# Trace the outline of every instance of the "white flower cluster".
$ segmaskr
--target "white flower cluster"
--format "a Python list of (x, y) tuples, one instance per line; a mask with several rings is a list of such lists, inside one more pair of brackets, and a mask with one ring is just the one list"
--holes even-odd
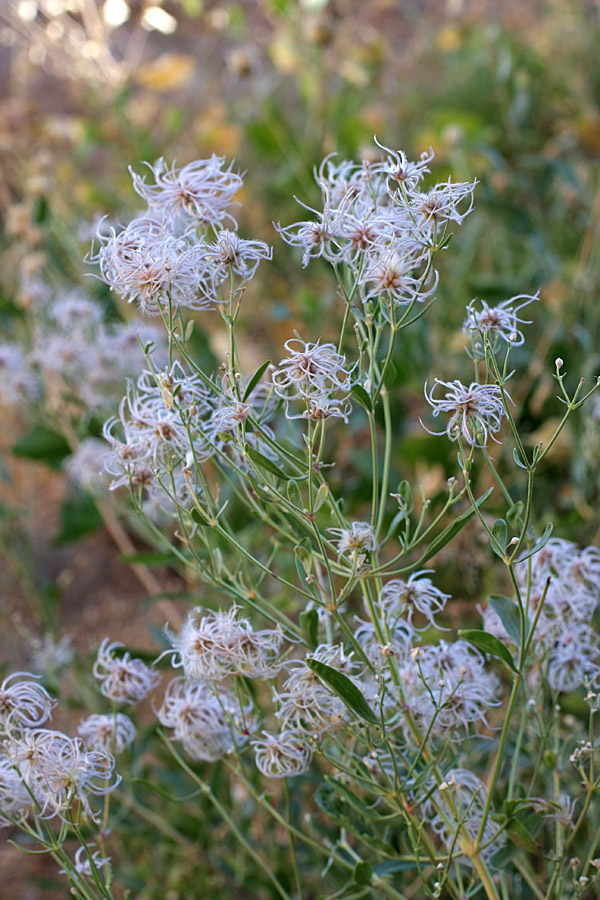
[(483, 339), (487, 339), (494, 350), (500, 339), (515, 346), (522, 345), (525, 339), (523, 333), (518, 327), (522, 324), (532, 324), (518, 316), (519, 311), (530, 303), (539, 299), (539, 292), (534, 295), (520, 294), (491, 307), (484, 301), (479, 301), (482, 309), (477, 309), (475, 299), (467, 306), (467, 317), (463, 325), (463, 332), (469, 333), (474, 343), (481, 343)]
[(162, 331), (146, 324), (134, 323), (106, 323), (101, 309), (98, 304), (75, 290), (65, 297), (51, 301), (39, 313), (30, 360), (33, 373), (40, 383), (38, 391), (43, 397), (45, 404), (63, 415), (67, 409), (73, 417), (80, 418), (109, 412), (122, 394), (126, 380), (139, 372), (145, 361), (143, 347), (149, 345), (154, 348), (156, 365), (163, 365), (165, 340)]
[[(437, 417), (442, 412), (450, 415), (445, 432), (452, 442), (460, 437), (469, 445), (477, 447), (485, 447), (490, 437), (495, 440), (494, 435), (500, 431), (506, 411), (502, 394), (499, 385), (472, 383), (467, 387), (458, 380), (447, 382), (434, 378), (434, 387), (428, 392), (425, 384), (425, 398), (433, 409), (433, 416)], [(443, 398), (434, 398), (434, 391), (439, 384), (447, 389)]]
[[(311, 735), (321, 735), (330, 730), (335, 728), (343, 722), (346, 708), (343, 702), (325, 686), (321, 680), (303, 660), (293, 660), (286, 666), (290, 674), (285, 681), (281, 692), (274, 691), (274, 698), (278, 707), (276, 715), (282, 722), (282, 731), (288, 734), (295, 733), (307, 733)], [(346, 654), (342, 645), (332, 646), (328, 644), (318, 645), (311, 657), (336, 669), (352, 679), (359, 668), (352, 658), (352, 654)]]
[[(99, 648), (93, 668), (93, 676), (101, 682), (100, 689), (105, 697), (119, 703), (134, 703), (146, 697), (154, 688), (160, 679), (160, 674), (155, 670), (149, 667), (141, 659), (133, 659), (128, 651), (117, 656), (115, 652), (124, 646), (118, 642), (110, 642), (110, 638), (105, 638)], [(118, 730), (118, 722), (114, 728)]]
[(256, 727), (252, 703), (242, 704), (233, 686), (235, 677), (258, 678), (272, 677), (280, 668), (280, 656), (283, 634), (279, 628), (255, 631), (248, 620), (241, 617), (235, 605), (228, 611), (208, 612), (198, 607), (190, 613), (180, 633), (167, 632), (173, 645), (173, 665), (183, 669), (184, 676), (172, 680), (167, 689), (163, 703), (157, 713), (159, 722), (173, 731), (173, 738), (180, 741), (190, 756), (197, 760), (213, 761), (243, 745)]
[(314, 219), (276, 227), (285, 241), (302, 249), (304, 266), (313, 258), (322, 257), (334, 265), (343, 263), (351, 269), (361, 300), (380, 299), (389, 306), (422, 302), (433, 294), (438, 278), (432, 263), (433, 254), (443, 242), (449, 222), (460, 225), (473, 207), (473, 192), (476, 183), (438, 183), (425, 192), (421, 187), (434, 153), (424, 154), (418, 162), (409, 162), (404, 154), (379, 145), (387, 156), (379, 162), (335, 162), (328, 156), (314, 174), (322, 195), (322, 209), (305, 208), (314, 214)]
[(424, 645), (413, 649), (410, 658), (400, 669), (400, 678), (403, 698), (409, 710), (424, 732), (430, 729), (432, 734), (458, 741), (474, 726), (479, 725), (487, 726), (486, 715), (489, 708), (499, 704), (500, 681), (494, 674), (486, 671), (482, 655), (462, 639), (450, 643), (442, 640), (433, 645)]
[[(132, 172), (134, 188), (147, 203), (147, 212), (124, 227), (107, 226), (103, 220), (98, 227), (98, 250), (89, 254), (88, 261), (99, 265), (102, 280), (129, 302), (135, 302), (143, 314), (154, 315), (181, 307), (192, 309), (213, 308), (224, 301), (222, 286), (235, 276), (243, 284), (252, 278), (260, 261), (271, 258), (272, 250), (264, 242), (242, 239), (236, 234), (237, 222), (228, 210), (243, 183), (241, 177), (226, 166), (223, 158), (213, 155), (210, 159), (196, 161), (180, 169), (168, 168), (162, 159), (150, 168), (154, 184)], [(222, 228), (225, 220), (232, 228)]]
[[(196, 374), (188, 374), (178, 361), (172, 367), (158, 374), (145, 370), (135, 384), (129, 383), (127, 394), (120, 403), (118, 417), (109, 418), (104, 424), (103, 435), (110, 448), (105, 455), (105, 469), (112, 477), (111, 490), (128, 485), (142, 501), (145, 513), (152, 519), (162, 519), (173, 515), (177, 506), (189, 510), (196, 505), (203, 492), (198, 469), (201, 464), (215, 455), (224, 463), (231, 461), (239, 467), (246, 467), (243, 443), (226, 439), (253, 412), (260, 421), (262, 429), (270, 435), (267, 422), (273, 411), (273, 405), (269, 403), (267, 385), (258, 385), (246, 404), (234, 397), (224, 377), (222, 390), (216, 384), (210, 387)], [(264, 455), (273, 455), (261, 436), (254, 433), (246, 437), (246, 442), (260, 448)]]
[(15, 343), (3, 342), (0, 346), (0, 405), (8, 407), (18, 407), (29, 402), (38, 395), (39, 389), (30, 364), (19, 345)]
[(184, 677), (172, 679), (168, 685), (163, 702), (156, 715), (161, 724), (173, 731), (172, 739), (180, 741), (188, 754), (194, 759), (209, 762), (218, 760), (228, 753), (243, 745), (254, 726), (251, 703), (242, 708), (233, 693), (202, 681), (194, 681)]
[(113, 754), (119, 754), (132, 744), (136, 736), (135, 726), (129, 717), (121, 713), (99, 715), (95, 714), (91, 715), (81, 722), (78, 728), (78, 734), (90, 749), (106, 750)]
[(430, 570), (421, 570), (411, 574), (407, 580), (393, 579), (386, 583), (380, 592), (378, 604), (389, 622), (405, 615), (410, 623), (415, 613), (423, 616), (432, 627), (436, 626), (434, 618), (435, 614), (443, 610), (450, 595), (445, 594), (439, 589), (434, 586), (430, 578), (426, 577)]
[(78, 807), (87, 815), (95, 819), (90, 803), (90, 796), (101, 796), (113, 790), (121, 779), (114, 775), (114, 758), (105, 748), (87, 749), (80, 738), (72, 738), (63, 733), (43, 727), (49, 718), (56, 703), (29, 673), (18, 672), (6, 678), (0, 686), (0, 733), (3, 737), (3, 751), (0, 755), (0, 825), (9, 825), (23, 821), (29, 814), (51, 819), (57, 815), (66, 821), (68, 812)]
[[(600, 596), (600, 550), (592, 545), (582, 550), (574, 542), (552, 537), (530, 560), (517, 563), (515, 571), (521, 595), (526, 598), (529, 584), (531, 618), (545, 595), (544, 603), (536, 629), (534, 647), (537, 659), (547, 658), (548, 680), (553, 689), (563, 692), (576, 690), (588, 677), (595, 681), (600, 675), (600, 640), (592, 622)], [(484, 613), (484, 623), (487, 630), (507, 641), (511, 641), (494, 610), (490, 606)]]
[(340, 529), (332, 528), (328, 531), (338, 537), (336, 548), (339, 557), (347, 556), (352, 566), (359, 570), (364, 564), (368, 554), (377, 552), (377, 543), (373, 527), (368, 522), (354, 521), (348, 529)]
[[(480, 830), (487, 798), (487, 790), (483, 782), (469, 770), (456, 768), (446, 773), (444, 780), (421, 806), (422, 815), (430, 822), (433, 830), (439, 837), (449, 853), (456, 854), (453, 861), (471, 865), (468, 857), (459, 853), (456, 849), (477, 839)], [(489, 818), (482, 834), (482, 857), (489, 864), (491, 857), (506, 844), (503, 831)]]
[(162, 366), (164, 358), (161, 349), (165, 342), (162, 332), (151, 326), (132, 323), (105, 322), (101, 306), (78, 290), (72, 290), (66, 294), (47, 292), (33, 312), (32, 345), (26, 353), (16, 344), (0, 343), (0, 404), (11, 406), (44, 404), (45, 410), (72, 422), (87, 421), (91, 415), (106, 413), (111, 410), (122, 393), (127, 378), (137, 374), (144, 364), (143, 344), (154, 346), (156, 363)]
[(220, 681), (231, 675), (243, 675), (250, 678), (271, 677), (280, 669), (280, 657), (283, 635), (280, 628), (255, 631), (248, 620), (240, 617), (237, 607), (233, 606), (227, 611), (207, 612), (201, 608), (194, 609), (188, 616), (179, 635), (168, 632), (175, 651), (174, 664), (182, 667), (186, 677), (196, 680), (211, 681)]
[[(290, 356), (282, 360), (271, 376), (276, 394), (286, 400), (288, 418), (305, 418), (318, 421), (333, 417), (341, 418), (346, 422), (352, 408), (348, 396), (353, 384), (352, 375), (353, 367), (347, 368), (346, 357), (338, 352), (333, 344), (306, 343), (298, 339), (290, 339), (284, 345)], [(304, 410), (295, 416), (289, 413), (291, 401), (301, 401), (304, 405)]]

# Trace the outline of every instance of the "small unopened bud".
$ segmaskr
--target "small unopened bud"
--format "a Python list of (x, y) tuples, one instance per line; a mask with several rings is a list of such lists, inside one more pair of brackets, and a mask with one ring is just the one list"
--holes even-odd
[(513, 332), (513, 333), (509, 335), (509, 339), (511, 342), (515, 342), (518, 338), (518, 336), (517, 332)]
[(558, 357), (555, 361), (555, 365), (557, 370), (560, 370), (564, 364), (564, 362), (562, 358)]

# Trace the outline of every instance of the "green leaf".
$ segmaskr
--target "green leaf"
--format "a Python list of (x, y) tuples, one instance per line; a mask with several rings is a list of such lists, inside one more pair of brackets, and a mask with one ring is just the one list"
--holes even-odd
[(519, 456), (517, 448), (513, 448), (513, 457), (515, 462), (518, 467), (526, 471), (529, 471), (528, 467), (522, 463), (519, 457)]
[(294, 551), (297, 571), (301, 582), (307, 589), (312, 591), (312, 587), (307, 580), (307, 575), (310, 573), (312, 557), (311, 550), (311, 544), (309, 538), (303, 538), (301, 542), (294, 547)]
[(368, 393), (361, 385), (355, 384), (351, 390), (351, 396), (370, 413), (372, 412), (372, 403)]
[(513, 842), (529, 852), (535, 852), (538, 848), (535, 839), (526, 825), (517, 819), (513, 819), (507, 826), (507, 832)]
[(219, 364), (213, 352), (206, 332), (198, 326), (198, 322), (187, 338), (188, 346), (188, 350), (198, 368), (203, 372), (211, 372), (216, 370)]
[(59, 468), (61, 461), (71, 453), (69, 445), (61, 434), (43, 425), (38, 425), (20, 437), (12, 446), (12, 453), (18, 457), (42, 461), (55, 468)]
[(494, 868), (496, 870), (504, 870), (508, 864), (519, 852), (519, 847), (513, 843), (508, 843), (503, 847), (492, 855), (490, 859), (490, 863)]
[(507, 524), (504, 519), (498, 518), (495, 522), (491, 530), (491, 534), (492, 538), (491, 543), (491, 547), (494, 553), (504, 560), (508, 536)]
[(306, 658), (306, 665), (322, 679), (342, 700), (348, 708), (358, 716), (371, 724), (378, 725), (379, 721), (361, 692), (347, 676), (335, 669), (314, 658)]
[(518, 606), (514, 600), (503, 595), (491, 595), (489, 599), (490, 604), (499, 617), (506, 632), (510, 636), (518, 647), (521, 643), (521, 618)]
[(310, 570), (310, 566), (312, 558), (312, 544), (309, 538), (305, 537), (294, 547), (294, 551), (297, 558)]
[(334, 777), (325, 775), (325, 780), (337, 793), (341, 795), (344, 801), (350, 804), (361, 816), (372, 819), (381, 820), (382, 817), (373, 808), (366, 805), (343, 781), (339, 780)]
[(524, 555), (520, 556), (517, 562), (521, 562), (536, 554), (538, 552), (546, 545), (553, 531), (553, 523), (548, 522), (544, 531), (541, 537), (537, 539), (535, 543), (531, 549), (527, 551)]
[(302, 509), (303, 505), (302, 499), (298, 485), (296, 480), (290, 479), (287, 485), (287, 496), (289, 501), (297, 508)]
[(187, 323), (185, 328), (184, 337), (184, 342), (186, 343), (190, 340), (195, 327), (195, 323), (194, 319), (190, 319)]
[[(431, 542), (423, 555), (414, 566), (415, 569), (420, 568), (423, 564), (434, 556), (456, 536), (469, 521), (473, 518), (476, 513), (476, 509), (472, 508), (460, 516), (438, 535)], [(482, 506), (493, 492), (493, 488), (489, 488), (476, 502), (477, 510)]]
[(190, 512), (190, 515), (194, 522), (203, 527), (213, 527), (213, 524), (195, 507), (193, 507)]
[(171, 566), (177, 563), (177, 558), (171, 553), (162, 553), (142, 552), (140, 553), (126, 554), (124, 553), (119, 555), (122, 560), (127, 563), (133, 565), (156, 566)]
[(319, 621), (317, 609), (309, 609), (300, 613), (299, 622), (303, 635), (308, 646), (314, 650), (318, 645), (318, 629)]
[(53, 540), (54, 545), (66, 544), (80, 539), (96, 531), (102, 524), (102, 519), (92, 495), (82, 490), (76, 490), (68, 494), (62, 505), (60, 512), (60, 525), (58, 533)]
[(398, 486), (396, 496), (398, 503), (407, 514), (411, 512), (413, 508), (413, 495), (410, 483), (406, 480), (402, 480)]
[(259, 468), (263, 469), (279, 478), (287, 481), (289, 476), (288, 476), (270, 459), (248, 445), (245, 445), (245, 452), (249, 459)]
[(367, 861), (361, 861), (355, 865), (353, 873), (355, 883), (361, 886), (366, 886), (371, 884), (372, 882), (373, 869), (371, 863)]
[(418, 868), (419, 864), (417, 860), (397, 860), (392, 859), (388, 860), (385, 860), (375, 865), (373, 870), (376, 875), (381, 876), (391, 875), (396, 873)]
[(518, 501), (510, 507), (506, 514), (507, 521), (515, 529), (519, 527), (521, 523), (524, 510), (524, 505), (522, 501)]
[(498, 658), (511, 668), (516, 673), (518, 673), (511, 654), (505, 645), (497, 638), (491, 634), (482, 630), (459, 630), (458, 635), (466, 640), (480, 650)]
[(264, 373), (271, 363), (271, 360), (267, 360), (254, 372), (247, 386), (243, 396), (243, 402), (246, 402), (261, 379)]
[(329, 496), (329, 486), (326, 482), (320, 485), (318, 491), (314, 501), (313, 510), (316, 514), (326, 501)]
[(389, 843), (376, 834), (372, 824), (353, 808), (339, 792), (333, 788), (331, 783), (321, 783), (315, 795), (315, 802), (322, 811), (339, 826), (346, 829), (356, 836), (360, 838), (372, 847), (387, 854), (394, 854), (394, 850)]

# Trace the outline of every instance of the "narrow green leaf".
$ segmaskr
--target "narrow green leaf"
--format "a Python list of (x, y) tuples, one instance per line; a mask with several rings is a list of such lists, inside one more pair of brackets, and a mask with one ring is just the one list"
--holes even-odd
[(379, 721), (361, 692), (346, 675), (316, 659), (307, 658), (306, 662), (309, 668), (323, 680), (342, 700), (351, 711), (369, 723), (377, 725)]
[(510, 638), (514, 641), (517, 646), (521, 645), (521, 618), (518, 606), (514, 600), (503, 595), (490, 595), (489, 602), (499, 617), (503, 626)]
[(305, 536), (294, 548), (295, 555), (310, 571), (310, 565), (312, 558), (312, 545), (309, 538)]
[(529, 852), (534, 852), (538, 849), (535, 841), (531, 833), (523, 823), (517, 819), (513, 819), (508, 825), (506, 830), (512, 841), (516, 844)]
[(531, 549), (521, 556), (519, 557), (518, 562), (521, 562), (536, 554), (538, 552), (546, 545), (553, 531), (553, 523), (549, 522), (547, 524), (543, 534), (535, 543)]
[(508, 843), (490, 857), (490, 863), (494, 868), (496, 870), (502, 870), (506, 868), (508, 864), (519, 852), (519, 847), (513, 843)]
[(370, 413), (372, 412), (372, 403), (368, 393), (361, 385), (355, 384), (351, 390), (351, 395), (355, 398), (358, 403)]
[(519, 527), (521, 523), (524, 510), (524, 505), (522, 501), (518, 501), (510, 507), (506, 514), (507, 521), (515, 529)]
[(315, 794), (315, 800), (318, 807), (331, 819), (341, 827), (346, 829), (372, 847), (386, 854), (391, 854), (395, 852), (392, 846), (376, 834), (372, 824), (354, 809), (339, 792), (334, 789), (330, 783), (321, 783)]
[(312, 591), (312, 587), (307, 580), (307, 575), (310, 573), (312, 557), (311, 550), (311, 544), (308, 537), (302, 539), (299, 544), (294, 547), (295, 561), (298, 575), (303, 586)]
[(195, 523), (203, 527), (213, 527), (212, 523), (207, 520), (200, 512), (196, 507), (193, 507), (190, 512), (191, 517)]
[[(436, 554), (454, 538), (473, 517), (477, 511), (472, 508), (460, 516), (438, 535), (431, 542), (423, 555), (415, 565), (414, 568), (419, 568)], [(489, 488), (476, 502), (476, 507), (479, 508), (485, 503), (493, 491), (493, 488)]]
[(498, 658), (511, 668), (516, 673), (518, 673), (511, 654), (507, 648), (499, 639), (485, 631), (479, 630), (459, 630), (458, 635), (480, 650)]
[(348, 803), (362, 816), (370, 819), (381, 820), (381, 816), (372, 806), (368, 806), (342, 781), (338, 780), (334, 777), (326, 775), (325, 780), (337, 793), (341, 795), (344, 801)]
[(313, 650), (318, 646), (318, 626), (319, 624), (318, 613), (316, 609), (308, 609), (300, 613), (299, 622), (303, 635), (308, 646)]
[(55, 468), (59, 466), (63, 459), (71, 453), (69, 445), (61, 434), (45, 426), (39, 425), (22, 435), (12, 446), (12, 453), (18, 457), (42, 461)]
[(298, 485), (296, 480), (292, 479), (287, 483), (287, 496), (289, 501), (297, 508), (302, 509), (303, 505), (302, 499)]
[(177, 561), (176, 557), (170, 553), (162, 553), (143, 552), (139, 553), (127, 554), (123, 553), (118, 556), (125, 562), (132, 565), (157, 566), (173, 566)]
[(355, 883), (361, 886), (366, 886), (371, 884), (372, 882), (373, 869), (371, 863), (367, 861), (361, 861), (355, 865), (353, 874)]
[(187, 343), (190, 339), (194, 330), (195, 324), (194, 320), (192, 318), (187, 322), (184, 334), (184, 342)]
[(396, 494), (397, 501), (406, 513), (410, 513), (413, 508), (413, 495), (411, 485), (407, 480), (402, 480), (398, 486)]
[(76, 490), (68, 494), (60, 509), (60, 530), (53, 540), (54, 545), (66, 544), (80, 539), (98, 530), (102, 524), (102, 519), (92, 495), (82, 490)]
[(287, 481), (289, 477), (270, 459), (258, 451), (246, 445), (245, 450), (247, 456), (256, 466), (263, 469), (279, 478)]
[(522, 463), (519, 457), (517, 448), (513, 448), (513, 457), (515, 462), (517, 466), (526, 471), (529, 471), (528, 467)]
[(419, 864), (418, 860), (399, 860), (389, 859), (376, 864), (373, 869), (373, 872), (380, 877), (418, 868)]
[(508, 537), (507, 523), (504, 519), (498, 518), (492, 527), (491, 532), (492, 537), (491, 546), (494, 553), (504, 559)]
[(313, 511), (316, 512), (321, 508), (326, 501), (329, 495), (329, 485), (326, 483), (322, 483), (319, 488), (316, 495), (313, 507)]
[(250, 396), (261, 379), (266, 370), (271, 363), (271, 360), (267, 360), (254, 372), (247, 386), (242, 399), (245, 402)]

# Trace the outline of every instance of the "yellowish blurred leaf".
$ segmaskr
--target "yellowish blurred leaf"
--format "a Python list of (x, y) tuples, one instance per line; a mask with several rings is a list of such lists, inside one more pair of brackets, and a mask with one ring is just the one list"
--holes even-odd
[(204, 147), (210, 147), (210, 151), (230, 157), (236, 156), (242, 139), (242, 132), (240, 126), (227, 121), (227, 107), (221, 103), (216, 103), (207, 108), (195, 118), (193, 125), (193, 132), (198, 143)]
[(136, 73), (136, 81), (151, 91), (166, 92), (182, 87), (193, 75), (196, 67), (196, 60), (191, 55), (172, 53), (164, 53), (156, 59), (140, 68)]
[(436, 38), (436, 44), (439, 49), (444, 52), (451, 52), (459, 48), (462, 44), (463, 40), (460, 28), (456, 25), (452, 24), (447, 24), (439, 29)]
[(585, 151), (593, 153), (600, 154), (600, 117), (595, 115), (591, 115), (578, 122), (576, 128), (580, 145)]
[[(567, 459), (571, 456), (573, 447), (572, 436), (568, 428), (563, 428), (559, 436), (550, 451), (548, 458), (557, 461), (563, 461)], [(561, 419), (556, 417), (547, 420), (534, 432), (528, 436), (527, 442), (530, 446), (541, 442), (544, 448), (550, 442)]]
[(296, 46), (293, 42), (290, 35), (284, 33), (280, 33), (274, 38), (269, 47), (269, 53), (276, 68), (282, 73), (289, 74), (296, 72), (298, 69), (300, 61)]
[(355, 59), (346, 59), (341, 62), (339, 69), (340, 73), (345, 80), (356, 87), (364, 87), (368, 85), (370, 80), (368, 71)]

